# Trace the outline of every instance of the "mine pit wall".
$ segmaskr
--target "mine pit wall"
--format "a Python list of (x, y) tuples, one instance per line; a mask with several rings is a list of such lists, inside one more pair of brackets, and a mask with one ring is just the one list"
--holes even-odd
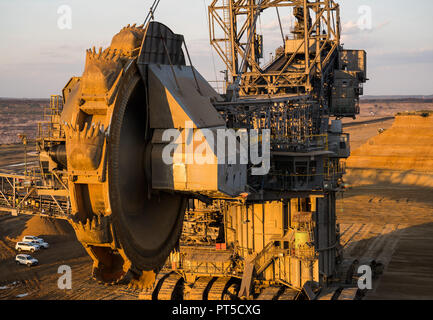
[(371, 139), (365, 144), (353, 152), (351, 156), (347, 161), (347, 174), (344, 178), (348, 184), (354, 186), (360, 185), (383, 184), (394, 184), (405, 186), (433, 187), (433, 116), (427, 114), (423, 116), (421, 115), (399, 115), (391, 128)]

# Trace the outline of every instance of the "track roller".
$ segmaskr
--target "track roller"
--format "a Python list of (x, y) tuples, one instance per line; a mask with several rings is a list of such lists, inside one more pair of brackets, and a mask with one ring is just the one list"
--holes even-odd
[(334, 287), (334, 288), (323, 289), (320, 293), (316, 300), (335, 300), (335, 297), (339, 295), (340, 291), (338, 287)]
[(337, 299), (338, 300), (357, 300), (359, 299), (359, 295), (358, 293), (359, 289), (355, 287), (356, 288), (344, 288), (341, 292)]
[(161, 286), (157, 294), (157, 300), (183, 300), (184, 279), (179, 274), (175, 273), (171, 273), (169, 276), (161, 280), (162, 282)]
[(207, 300), (208, 294), (209, 289), (210, 287), (216, 279), (217, 278), (209, 277), (201, 277), (196, 280), (196, 281), (191, 289), (191, 290), (189, 294), (188, 300)]
[(287, 287), (284, 291), (278, 298), (278, 300), (297, 300), (298, 296), (300, 295), (300, 291), (295, 290)]
[(237, 279), (228, 277), (218, 277), (212, 284), (209, 291), (207, 300), (234, 300), (239, 290), (239, 284)]
[(278, 287), (267, 287), (260, 293), (256, 300), (277, 300), (279, 296), (284, 290), (284, 288)]

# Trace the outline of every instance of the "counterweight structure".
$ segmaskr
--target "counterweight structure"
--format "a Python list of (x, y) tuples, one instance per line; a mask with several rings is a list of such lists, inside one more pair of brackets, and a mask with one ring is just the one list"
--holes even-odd
[[(21, 193), (9, 190), (14, 199), (11, 211), (15, 214), (41, 211), (41, 204), (24, 208), (15, 206), (15, 198), (42, 199), (57, 209), (52, 215), (69, 219), (76, 232), (77, 237), (94, 261), (93, 276), (101, 282), (114, 284), (127, 283), (148, 288), (141, 296), (146, 299), (274, 299), (315, 298), (321, 289), (336, 285), (341, 279), (336, 270), (342, 259), (335, 211), (336, 195), (343, 188), (344, 161), (350, 154), (349, 136), (342, 131), (341, 117), (355, 117), (359, 112), (359, 96), (366, 78), (366, 53), (361, 50), (344, 50), (340, 43), (339, 5), (333, 1), (214, 0), (209, 7), (210, 41), (227, 67), (227, 89), (225, 94), (218, 94), (192, 65), (184, 38), (154, 20), (144, 26), (127, 26), (115, 35), (109, 48), (87, 50), (85, 71), (81, 77), (73, 77), (64, 88), (61, 101), (53, 97), (47, 134), (40, 134), (37, 144), (40, 155), (40, 172)], [(281, 26), (283, 43), (272, 61), (263, 66), (263, 36), (257, 33), (257, 18), (266, 10), (288, 8), (296, 21), (294, 28), (285, 34)], [(241, 156), (241, 133), (246, 133), (258, 148), (264, 158), (269, 157), (269, 171), (261, 175), (252, 174), (259, 166), (249, 156), (247, 163), (226, 161), (230, 155)], [(198, 164), (187, 160), (198, 146), (190, 143), (194, 134), (200, 134), (214, 161)], [(220, 130), (231, 130), (235, 145), (222, 156), (215, 150), (214, 138)], [(176, 145), (171, 153), (186, 161), (168, 163), (163, 159), (168, 144)], [(166, 130), (177, 130), (179, 139), (165, 140)], [(264, 140), (269, 142), (269, 151), (265, 150)]]

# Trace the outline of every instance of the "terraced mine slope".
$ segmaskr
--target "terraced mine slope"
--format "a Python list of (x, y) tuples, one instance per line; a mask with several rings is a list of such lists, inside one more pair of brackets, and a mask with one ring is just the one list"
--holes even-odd
[(393, 184), (403, 186), (433, 187), (433, 116), (428, 113), (420, 113), (399, 114), (391, 128), (376, 136), (371, 139), (365, 144), (353, 152), (347, 163), (349, 170), (345, 180), (351, 185)]
[[(344, 180), (351, 186), (339, 199), (337, 207), (345, 259), (355, 258), (361, 261), (367, 258), (379, 260), (385, 265), (384, 274), (374, 284), (374, 290), (367, 295), (366, 299), (433, 299), (433, 278), (431, 274), (433, 262), (433, 212), (433, 116), (423, 112), (398, 114), (391, 126), (388, 120), (378, 123), (358, 124), (354, 123), (346, 129), (356, 138), (366, 138), (359, 148), (355, 149), (347, 162), (348, 172)], [(381, 134), (372, 135), (378, 127), (386, 130)]]

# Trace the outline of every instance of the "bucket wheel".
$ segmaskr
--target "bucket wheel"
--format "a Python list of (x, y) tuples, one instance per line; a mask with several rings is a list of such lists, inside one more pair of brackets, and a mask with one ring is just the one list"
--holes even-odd
[(161, 268), (171, 251), (178, 243), (182, 229), (186, 200), (180, 194), (152, 190), (149, 158), (152, 132), (149, 127), (148, 101), (146, 85), (141, 76), (136, 65), (139, 48), (145, 32), (142, 26), (137, 27), (133, 25), (125, 28), (113, 38), (111, 46), (104, 51), (88, 50), (85, 70), (82, 78), (72, 78), (64, 90), (65, 106), (62, 115), (65, 131), (69, 190), (73, 215), (72, 223), (78, 238), (94, 261), (93, 268), (93, 277), (105, 283), (127, 283), (133, 280), (143, 283), (143, 287), (152, 285), (157, 271)]

